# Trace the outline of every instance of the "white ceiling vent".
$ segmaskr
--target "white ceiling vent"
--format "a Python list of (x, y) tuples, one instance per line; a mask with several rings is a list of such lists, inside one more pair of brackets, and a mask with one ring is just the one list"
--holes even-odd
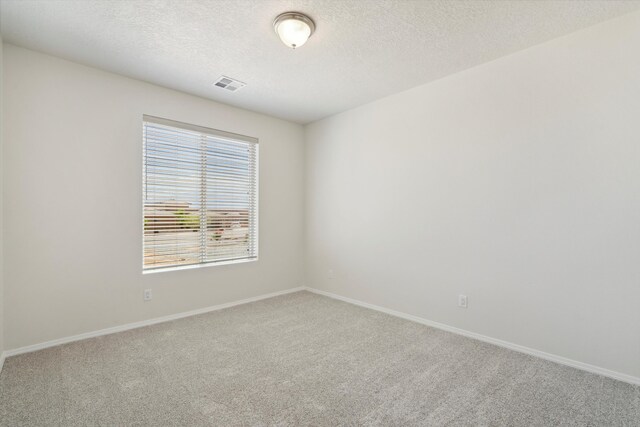
[(214, 81), (214, 86), (233, 92), (234, 92), (246, 86), (246, 84), (240, 81), (231, 78), (226, 76), (221, 76), (215, 83)]

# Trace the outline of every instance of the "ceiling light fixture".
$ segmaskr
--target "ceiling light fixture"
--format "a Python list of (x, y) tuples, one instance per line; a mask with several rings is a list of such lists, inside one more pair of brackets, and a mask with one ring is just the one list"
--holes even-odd
[(294, 49), (305, 44), (308, 39), (313, 33), (315, 29), (315, 25), (312, 19), (305, 15), (297, 12), (285, 12), (276, 17), (273, 24), (275, 31), (285, 45)]

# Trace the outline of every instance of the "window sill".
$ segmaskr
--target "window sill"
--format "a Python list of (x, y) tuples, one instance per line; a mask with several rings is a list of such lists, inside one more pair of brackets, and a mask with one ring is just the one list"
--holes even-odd
[(204, 268), (216, 266), (236, 264), (258, 261), (257, 257), (254, 258), (246, 258), (235, 260), (224, 261), (199, 264), (187, 265), (181, 266), (163, 267), (154, 269), (144, 270), (142, 272), (143, 275), (150, 274), (173, 271), (186, 270)]

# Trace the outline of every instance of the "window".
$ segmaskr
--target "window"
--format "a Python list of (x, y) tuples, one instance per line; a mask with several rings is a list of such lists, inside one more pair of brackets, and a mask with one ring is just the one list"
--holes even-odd
[(257, 139), (148, 116), (144, 116), (143, 131), (143, 271), (177, 267), (253, 260), (257, 259), (257, 162), (258, 148)]

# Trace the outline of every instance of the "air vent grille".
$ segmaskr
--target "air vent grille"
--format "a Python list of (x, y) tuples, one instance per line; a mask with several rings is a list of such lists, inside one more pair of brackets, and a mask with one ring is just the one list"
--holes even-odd
[(234, 92), (246, 86), (246, 84), (240, 81), (231, 78), (226, 76), (221, 76), (215, 83), (214, 81), (214, 86), (233, 92)]

